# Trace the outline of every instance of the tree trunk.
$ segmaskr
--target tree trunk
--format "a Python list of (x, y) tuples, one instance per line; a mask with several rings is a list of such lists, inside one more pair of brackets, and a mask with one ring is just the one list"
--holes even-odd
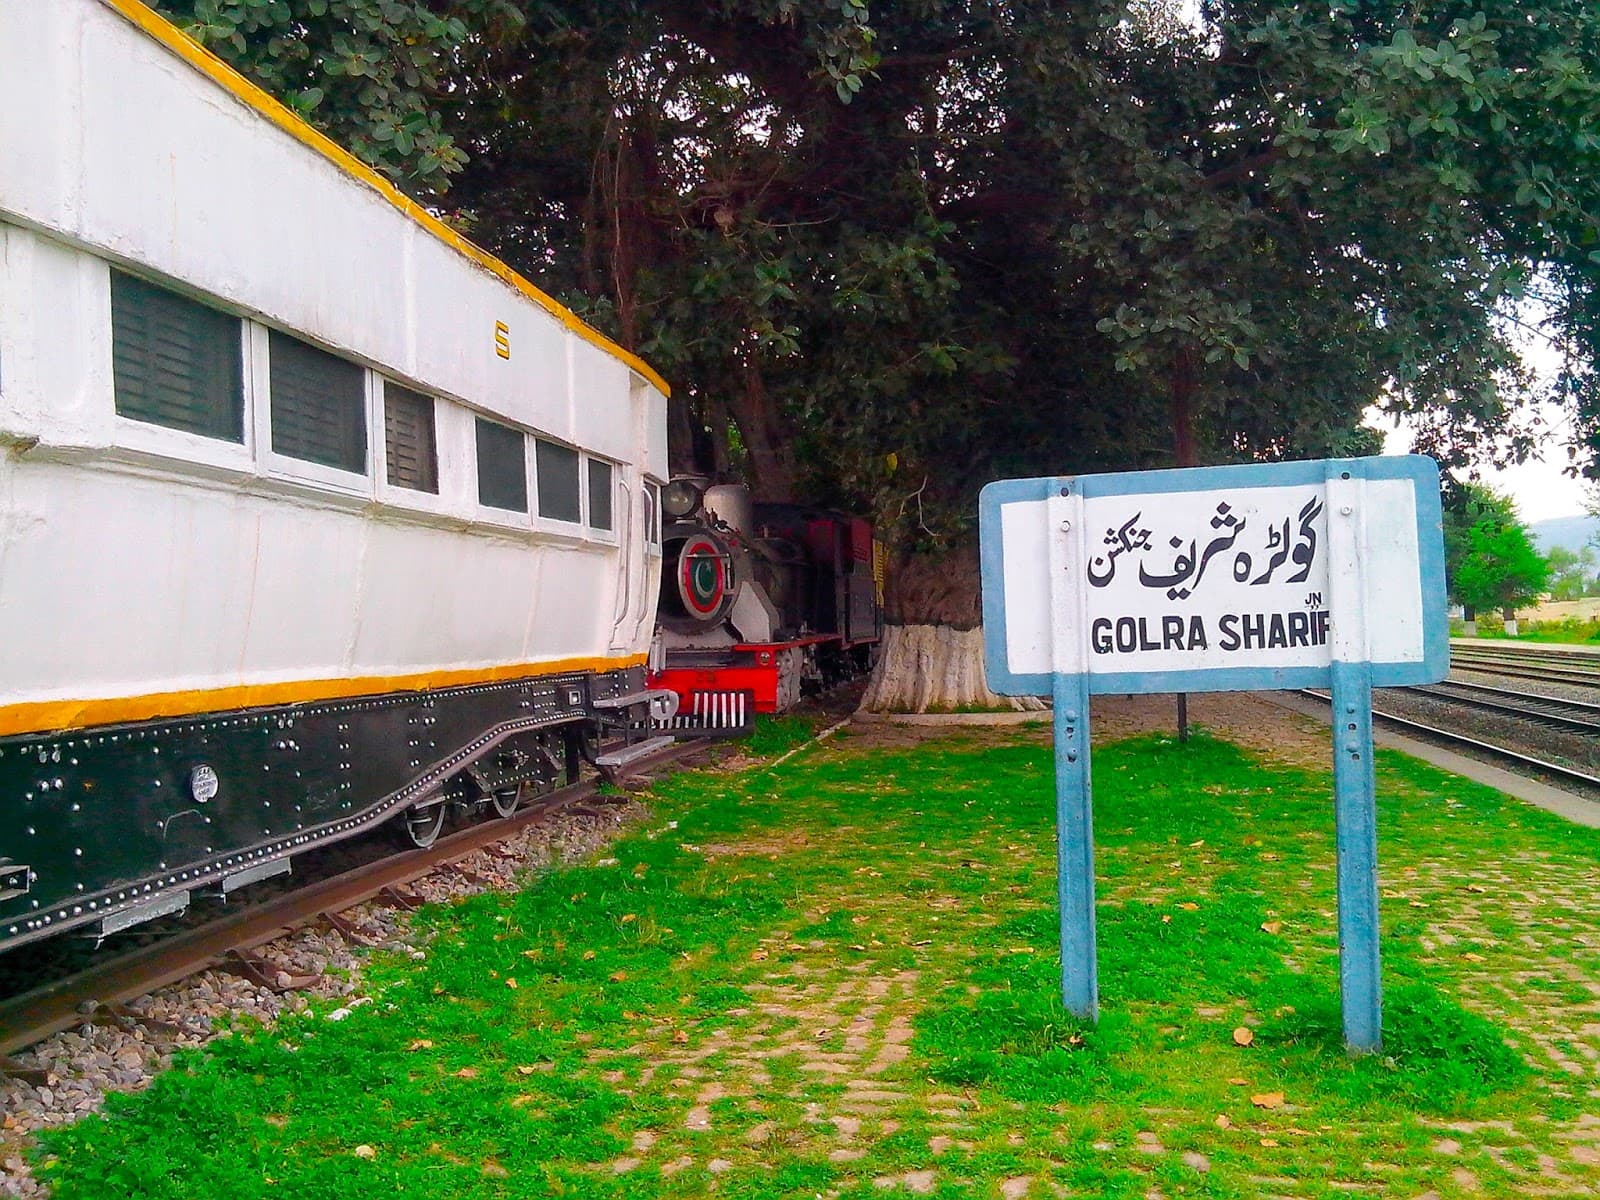
[(980, 586), (976, 544), (938, 555), (900, 553), (892, 563), (887, 585), (885, 636), (871, 680), (860, 704), (863, 711), (887, 712), (971, 711), (975, 710), (1026, 711), (1043, 709), (1043, 702), (1033, 697), (1000, 697), (987, 688), (984, 673)]
[(796, 472), (792, 450), (766, 389), (759, 362), (751, 361), (743, 365), (741, 386), (733, 389), (727, 397), (729, 410), (738, 427), (748, 458), (750, 477), (747, 481), (757, 499), (770, 502), (792, 502), (794, 498)]
[(1195, 350), (1186, 346), (1175, 353), (1170, 370), (1170, 392), (1175, 466), (1190, 467), (1198, 464), (1193, 426), (1193, 404), (1196, 387), (1196, 371)]

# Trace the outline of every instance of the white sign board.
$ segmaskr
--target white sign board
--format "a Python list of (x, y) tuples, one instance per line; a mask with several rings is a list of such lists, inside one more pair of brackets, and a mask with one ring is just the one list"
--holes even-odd
[(1171, 692), (1325, 685), (1331, 661), (1372, 662), (1375, 684), (1418, 682), (1442, 677), (1447, 652), (1437, 468), (1430, 459), (1412, 456), (1009, 481), (986, 487), (980, 504), (989, 685), (999, 694), (1049, 694), (1054, 673), (1085, 673), (1094, 692)]

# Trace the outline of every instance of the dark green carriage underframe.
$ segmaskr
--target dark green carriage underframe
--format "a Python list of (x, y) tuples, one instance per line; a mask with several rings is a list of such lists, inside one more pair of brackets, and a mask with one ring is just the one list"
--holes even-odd
[[(442, 791), (452, 798), (487, 787), (550, 782), (550, 761), (537, 752), (540, 736), (555, 728), (594, 735), (596, 702), (637, 693), (643, 686), (642, 668), (595, 674), (573, 673), (465, 687), (245, 710), (61, 733), (0, 738), (0, 950), (80, 925), (106, 926), (134, 912), (311, 848), (358, 834)], [(216, 795), (201, 800), (209, 775), (215, 774)]]

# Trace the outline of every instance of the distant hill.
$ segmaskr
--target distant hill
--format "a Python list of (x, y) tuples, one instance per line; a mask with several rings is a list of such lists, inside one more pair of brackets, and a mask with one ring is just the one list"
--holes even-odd
[(1547, 553), (1558, 545), (1574, 552), (1579, 550), (1593, 537), (1600, 533), (1600, 518), (1584, 515), (1554, 518), (1532, 523), (1528, 528), (1540, 550)]

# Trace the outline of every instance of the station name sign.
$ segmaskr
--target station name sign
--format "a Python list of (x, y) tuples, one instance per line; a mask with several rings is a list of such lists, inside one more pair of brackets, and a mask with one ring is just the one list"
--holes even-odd
[(1341, 998), (1346, 1045), (1359, 1053), (1380, 1049), (1382, 1029), (1371, 693), (1374, 686), (1428, 683), (1445, 677), (1448, 665), (1439, 474), (1432, 459), (1414, 455), (994, 482), (983, 490), (980, 513), (986, 678), (995, 693), (1051, 696), (1055, 748), (1063, 1002), (1073, 1014), (1092, 1020), (1098, 1012), (1090, 757), (1090, 696), (1098, 694), (1327, 687), (1331, 693)]
[[(987, 672), (991, 688), (1001, 694), (1049, 695), (1055, 673), (1085, 673), (1093, 692), (1129, 693), (1324, 686), (1332, 660), (1372, 662), (1375, 684), (1400, 684), (1437, 678), (1447, 655), (1437, 467), (1429, 458), (1408, 456), (1005, 481), (986, 487), (981, 502)], [(1344, 597), (1344, 620), (1335, 620), (1335, 595)]]

